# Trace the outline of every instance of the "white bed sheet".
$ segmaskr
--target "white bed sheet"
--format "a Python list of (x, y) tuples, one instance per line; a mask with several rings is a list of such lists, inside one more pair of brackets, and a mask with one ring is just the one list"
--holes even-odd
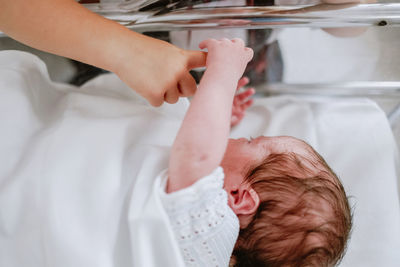
[[(9, 191), (5, 194), (4, 189), (20, 188), (18, 184), (12, 185), (10, 166), (24, 166), (20, 169), (30, 170), (26, 165), (43, 164), (59, 164), (58, 172), (66, 177), (90, 175), (91, 181), (98, 183), (104, 181), (104, 186), (96, 186), (101, 190), (108, 190), (108, 185), (115, 186), (107, 180), (93, 180), (93, 174), (100, 175), (99, 166), (104, 169), (109, 177), (120, 177), (123, 183), (130, 184), (125, 180), (127, 169), (120, 168), (122, 158), (115, 158), (110, 154), (101, 154), (108, 149), (117, 155), (128, 155), (124, 160), (129, 160), (129, 149), (138, 141), (133, 138), (141, 127), (149, 127), (150, 121), (141, 120), (141, 126), (136, 128), (128, 122), (130, 116), (141, 114), (133, 111), (129, 103), (132, 92), (112, 74), (101, 76), (83, 86), (81, 93), (72, 87), (55, 84), (49, 81), (43, 63), (31, 55), (14, 52), (2, 52), (1, 59), (8, 59), (9, 63), (0, 60), (0, 90), (1, 94), (0, 109), (0, 127), (2, 134), (0, 146), (8, 150), (0, 150), (0, 201), (4, 195), (13, 196)], [(322, 155), (341, 178), (354, 206), (354, 228), (348, 251), (341, 265), (352, 267), (398, 266), (400, 259), (400, 214), (396, 168), (399, 164), (395, 142), (384, 113), (373, 102), (363, 99), (352, 99), (302, 98), (287, 96), (264, 99), (257, 99), (242, 123), (232, 130), (232, 137), (267, 135), (291, 135), (306, 140)], [(69, 252), (59, 251), (44, 240), (35, 240), (36, 236), (28, 231), (32, 226), (23, 227), (23, 219), (34, 215), (30, 210), (20, 211), (19, 220), (9, 220), (8, 213), (27, 205), (17, 199), (6, 199), (16, 206), (0, 206), (0, 251), (0, 255), (5, 252), (4, 246), (8, 241), (7, 231), (19, 228), (22, 233), (19, 237), (36, 246), (15, 252), (15, 267), (26, 258), (44, 254), (36, 253), (45, 248), (56, 253), (39, 260), (59, 267), (67, 262), (57, 263), (58, 255), (70, 255), (76, 252), (76, 258), (68, 257), (72, 266), (84, 266), (84, 260), (76, 264), (80, 258), (85, 259), (84, 253), (94, 253), (78, 243), (68, 243)], [(84, 150), (85, 154), (56, 154), (58, 160), (36, 157), (36, 161), (27, 161), (46, 140), (40, 138), (40, 134), (46, 134), (46, 127), (50, 131), (56, 127), (59, 134), (65, 139), (65, 151), (74, 151), (74, 137), (94, 148)], [(140, 135), (141, 141), (152, 140), (162, 146), (170, 144), (186, 107), (185, 103), (181, 102), (177, 105), (166, 105), (152, 113), (170, 118), (168, 123), (158, 120), (166, 131), (155, 131)], [(87, 159), (93, 156), (99, 161), (94, 164), (81, 164), (79, 169), (68, 169), (69, 175), (64, 175), (62, 165), (68, 166), (77, 161)], [(120, 247), (103, 247), (99, 245), (98, 255), (107, 256), (107, 249), (115, 250), (110, 255), (122, 255), (130, 252)], [(57, 238), (72, 240), (68, 231), (49, 225)], [(127, 266), (120, 262), (105, 257), (102, 266)], [(52, 147), (42, 147), (42, 152), (46, 153), (56, 145), (61, 149), (63, 142), (51, 142)], [(79, 205), (76, 200), (63, 203), (65, 210), (72, 209), (69, 205)], [(21, 65), (26, 64), (26, 75), (17, 74)], [(29, 127), (10, 130), (15, 122)], [(82, 213), (83, 220), (90, 225), (92, 218), (86, 218)], [(52, 89), (64, 92), (61, 99), (59, 93), (51, 93)], [(39, 93), (33, 93), (34, 87), (44, 89)], [(15, 115), (8, 112), (17, 104)], [(13, 168), (18, 177), (25, 174), (18, 173), (18, 168)], [(23, 156), (19, 147), (30, 154)], [(69, 87), (74, 92), (65, 97)], [(36, 186), (34, 179), (28, 179), (32, 186)], [(77, 131), (76, 126), (83, 127), (84, 131)], [(114, 138), (112, 142), (104, 143), (110, 137)], [(126, 227), (126, 222), (120, 222), (120, 227)], [(62, 121), (65, 128), (56, 126)], [(101, 149), (95, 142), (103, 142)], [(65, 120), (70, 122), (69, 127), (65, 127)], [(99, 209), (106, 207), (110, 208), (106, 202)], [(53, 218), (57, 224), (61, 218)], [(20, 88), (25, 92), (22, 98)], [(132, 256), (124, 255), (125, 260)], [(6, 90), (10, 86), (14, 91)], [(20, 191), (13, 195), (21, 195)], [(94, 225), (93, 232), (98, 226)], [(14, 149), (9, 149), (12, 144)]]
[(44, 63), (34, 56), (16, 51), (0, 52), (0, 259), (0, 267), (17, 267), (21, 266), (40, 267), (46, 266), (69, 267), (110, 267), (119, 266), (174, 267), (183, 266), (180, 253), (164, 210), (153, 192), (159, 192), (153, 181), (160, 172), (168, 166), (169, 145), (173, 142), (188, 104), (187, 99), (182, 99), (175, 105), (164, 105), (160, 108), (153, 108), (124, 84), (114, 75), (107, 75), (86, 84), (81, 88), (50, 82)]

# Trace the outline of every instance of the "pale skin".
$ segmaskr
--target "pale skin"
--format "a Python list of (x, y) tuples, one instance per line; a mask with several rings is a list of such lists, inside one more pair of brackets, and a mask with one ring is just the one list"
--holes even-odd
[(224, 170), (225, 175), (224, 188), (228, 195), (228, 203), (239, 219), (241, 228), (245, 228), (252, 219), (259, 205), (260, 200), (257, 194), (244, 180), (249, 170), (255, 166), (258, 166), (269, 154), (293, 153), (300, 155), (306, 158), (313, 157), (310, 154), (310, 147), (304, 142), (296, 138), (288, 136), (279, 136), (273, 137), (259, 136), (261, 137), (246, 139), (247, 138), (233, 139), (229, 139), (227, 149), (220, 165)]
[[(255, 89), (253, 88), (249, 88), (244, 91), (235, 95), (233, 102), (231, 121), (231, 127), (233, 127), (240, 123), (244, 116), (245, 116), (245, 112), (247, 108), (251, 106), (253, 103), (253, 99), (250, 98), (255, 94)], [(240, 79), (238, 83), (237, 90), (241, 89), (243, 87), (249, 83), (249, 79), (247, 77), (243, 77), (245, 78)]]
[(208, 48), (207, 68), (198, 87), (198, 89), (192, 100), (176, 138), (172, 147), (169, 165), (169, 176), (167, 190), (169, 192), (173, 192), (189, 186), (195, 182), (200, 178), (211, 173), (214, 169), (218, 167), (224, 155), (228, 141), (231, 122), (233, 102), (239, 79), (243, 73), (247, 64), (251, 59), (253, 55), (253, 50), (245, 47), (243, 41), (239, 39), (230, 40), (224, 39), (219, 41), (212, 39), (201, 42), (199, 48)]
[(115, 22), (106, 19), (88, 10), (73, 0), (34, 0), (30, 1), (18, 0), (0, 0), (0, 31), (15, 39), (32, 47), (48, 52), (80, 61), (115, 73), (128, 85), (149, 101), (153, 106), (159, 106), (165, 101), (169, 103), (176, 103), (179, 97), (193, 95), (196, 89), (196, 83), (188, 70), (205, 65), (206, 53), (201, 51), (192, 51), (184, 50), (165, 42), (136, 33)]
[[(247, 99), (254, 93), (253, 88), (235, 96), (236, 89), (248, 83), (248, 78), (239, 80), (242, 75), (247, 64), (253, 56), (253, 51), (245, 47), (243, 41), (239, 39), (229, 40), (225, 39), (219, 40), (210, 39), (202, 42), (200, 48), (208, 48), (207, 67), (197, 91), (192, 100), (171, 150), (168, 174), (167, 192), (170, 193), (188, 187), (201, 178), (209, 174), (220, 165), (223, 160), (228, 143), (230, 127), (238, 123), (244, 115), (244, 111), (253, 102)], [(259, 199), (255, 191), (248, 186), (244, 186), (239, 201), (237, 201), (236, 190), (225, 189), (230, 195), (230, 205), (239, 219), (242, 225), (246, 225), (246, 223), (258, 207)]]
[(239, 123), (243, 117), (247, 108), (253, 103), (250, 98), (254, 93), (254, 89), (250, 88), (242, 93), (235, 95), (236, 90), (250, 82), (247, 78), (238, 79), (242, 75), (246, 65), (253, 55), (252, 50), (243, 46), (243, 41), (236, 39), (231, 41), (226, 39), (220, 40), (209, 39), (201, 43), (200, 48), (208, 48), (207, 68), (189, 108), (175, 140), (171, 151), (168, 174), (167, 191), (169, 193), (188, 187), (220, 166), (224, 169), (225, 178), (224, 183), (224, 188), (228, 196), (228, 204), (238, 217), (241, 228), (245, 228), (252, 219), (259, 205), (260, 201), (258, 194), (244, 180), (248, 170), (252, 167), (259, 165), (270, 153), (295, 153), (309, 158), (310, 149), (308, 145), (302, 141), (292, 137), (267, 137), (263, 136), (249, 140), (245, 138), (235, 139), (229, 139), (230, 126)]

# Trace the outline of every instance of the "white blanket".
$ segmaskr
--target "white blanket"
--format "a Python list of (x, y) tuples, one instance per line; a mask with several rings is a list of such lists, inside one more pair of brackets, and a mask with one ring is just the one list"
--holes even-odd
[[(166, 165), (168, 152), (188, 104), (184, 99), (176, 105), (165, 104), (159, 109), (150, 107), (112, 74), (99, 77), (80, 88), (50, 82), (44, 64), (32, 55), (8, 51), (0, 54), (0, 266), (179, 266), (181, 261), (162, 213), (155, 202), (153, 213), (142, 209), (149, 195), (142, 188), (152, 188), (151, 177)], [(241, 125), (232, 130), (232, 137), (267, 135), (292, 135), (307, 141), (322, 155), (341, 178), (354, 206), (354, 229), (348, 252), (341, 265), (354, 267), (397, 266), (400, 261), (400, 212), (396, 178), (397, 150), (384, 114), (375, 104), (367, 100), (305, 99), (290, 97), (278, 97), (266, 99), (258, 99)]]
[(185, 98), (174, 106), (166, 105), (158, 109), (151, 107), (122, 83), (113, 75), (102, 77), (80, 88), (50, 82), (44, 64), (31, 54), (14, 52), (0, 52), (0, 59), (0, 233), (0, 266), (28, 266), (32, 267), (55, 266), (59, 267), (116, 266), (184, 266), (165, 212), (156, 195), (152, 194), (157, 188), (152, 181), (167, 165), (170, 145), (173, 141), (189, 102)]

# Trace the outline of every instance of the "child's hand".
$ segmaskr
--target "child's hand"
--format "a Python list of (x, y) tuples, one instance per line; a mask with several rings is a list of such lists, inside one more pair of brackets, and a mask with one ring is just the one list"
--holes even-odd
[(39, 0), (28, 6), (25, 1), (21, 0), (6, 1), (0, 0), (0, 30), (15, 39), (28, 45), (41, 50), (80, 61), (115, 73), (130, 87), (144, 97), (154, 106), (159, 106), (165, 101), (169, 103), (175, 103), (180, 96), (188, 96), (193, 94), (197, 87), (195, 81), (188, 71), (193, 68), (205, 66), (206, 60), (206, 53), (199, 51), (187, 51), (165, 42), (134, 32), (118, 23), (107, 19), (92, 12), (73, 0)]
[(252, 59), (253, 55), (253, 49), (245, 47), (243, 40), (237, 38), (230, 40), (225, 38), (220, 40), (210, 39), (204, 41), (200, 43), (199, 48), (202, 49), (208, 48), (208, 52), (206, 64), (207, 69), (210, 69), (218, 75), (227, 75), (227, 78), (238, 77), (238, 79), (241, 77), (246, 67), (248, 62)]
[[(204, 66), (206, 62), (206, 53), (201, 51), (190, 51), (181, 49), (166, 42), (143, 36), (141, 40), (136, 40), (136, 43), (132, 42), (132, 47), (124, 50), (124, 58), (117, 72), (118, 76), (133, 89), (149, 101), (154, 106), (160, 106), (164, 101), (172, 104), (177, 102), (180, 96), (191, 96), (195, 93), (197, 86), (194, 78), (190, 75), (189, 70), (198, 67)], [(140, 47), (141, 52), (137, 52), (136, 47)]]
[[(233, 101), (232, 112), (231, 123), (231, 127), (235, 126), (240, 123), (243, 118), (245, 114), (246, 109), (252, 105), (254, 100), (249, 98), (256, 93), (255, 92), (254, 88), (250, 88), (248, 89), (247, 89), (243, 92), (236, 95), (235, 96)], [(239, 80), (237, 90), (238, 90), (244, 86), (249, 83), (249, 78), (245, 77)]]

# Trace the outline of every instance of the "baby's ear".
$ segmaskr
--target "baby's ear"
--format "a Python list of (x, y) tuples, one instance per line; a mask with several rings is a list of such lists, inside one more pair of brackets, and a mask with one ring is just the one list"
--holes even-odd
[(258, 208), (260, 201), (259, 197), (255, 190), (248, 185), (243, 184), (238, 187), (230, 191), (228, 197), (230, 206), (234, 212), (237, 216), (244, 215), (251, 215), (255, 213)]

